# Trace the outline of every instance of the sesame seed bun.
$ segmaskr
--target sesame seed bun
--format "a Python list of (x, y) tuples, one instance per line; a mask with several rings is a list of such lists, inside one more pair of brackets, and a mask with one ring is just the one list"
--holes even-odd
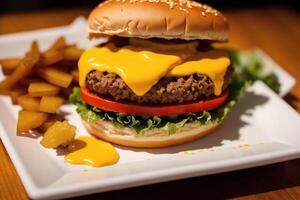
[(126, 37), (149, 38), (177, 39), (190, 40), (196, 39), (223, 42), (227, 41), (229, 36), (229, 29), (227, 21), (223, 14), (216, 10), (206, 5), (198, 3), (194, 1), (182, 0), (108, 0), (98, 5), (89, 16), (89, 34), (91, 38), (94, 38), (113, 35)]
[(210, 133), (218, 127), (220, 123), (213, 123), (205, 125), (201, 125), (198, 123), (189, 123), (184, 126), (178, 130), (175, 134), (170, 135), (163, 131), (155, 130), (151, 130), (147, 131), (142, 135), (138, 135), (133, 128), (115, 126), (110, 122), (103, 120), (99, 120), (95, 122), (90, 123), (83, 121), (83, 123), (89, 132), (95, 136), (110, 142), (120, 145), (129, 147), (146, 148), (152, 148), (173, 146), (193, 141)]

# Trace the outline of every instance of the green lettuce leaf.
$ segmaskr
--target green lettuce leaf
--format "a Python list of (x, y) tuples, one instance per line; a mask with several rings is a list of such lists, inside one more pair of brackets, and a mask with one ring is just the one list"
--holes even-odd
[(256, 49), (251, 50), (253, 51), (247, 52), (242, 52), (232, 49), (222, 49), (224, 50), (228, 53), (232, 61), (233, 66), (235, 70), (235, 76), (241, 80), (239, 81), (246, 81), (250, 80), (254, 82), (254, 81), (259, 80), (263, 81), (265, 84), (269, 86), (272, 90), (278, 94), (280, 91), (280, 84), (278, 80), (278, 77), (273, 73), (273, 69), (269, 67), (264, 63), (263, 59)]

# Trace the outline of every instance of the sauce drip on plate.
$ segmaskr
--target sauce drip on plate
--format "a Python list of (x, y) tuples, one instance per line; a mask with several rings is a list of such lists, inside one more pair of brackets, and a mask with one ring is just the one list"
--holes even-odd
[(81, 164), (88, 165), (94, 167), (99, 167), (103, 166), (112, 165), (118, 162), (119, 158), (119, 154), (118, 153), (112, 144), (109, 143), (98, 139), (94, 137), (83, 136), (74, 140), (72, 144), (68, 146), (68, 152), (66, 156), (65, 157), (65, 161), (72, 164)]

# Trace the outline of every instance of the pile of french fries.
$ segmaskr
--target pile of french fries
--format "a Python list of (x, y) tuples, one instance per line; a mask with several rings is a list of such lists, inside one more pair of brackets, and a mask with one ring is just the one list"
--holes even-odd
[[(0, 82), (0, 94), (10, 96), (13, 104), (21, 106), (22, 110), (19, 112), (17, 126), (17, 135), (26, 135), (31, 131), (37, 130), (42, 133), (47, 133), (51, 126), (57, 127), (55, 130), (61, 130), (74, 132), (74, 128), (61, 129), (58, 122), (64, 121), (63, 115), (59, 114), (59, 109), (71, 92), (73, 87), (78, 85), (78, 76), (77, 63), (83, 51), (74, 45), (67, 45), (64, 37), (60, 37), (53, 43), (49, 49), (44, 52), (40, 52), (38, 45), (36, 41), (32, 42), (30, 50), (25, 55), (23, 58), (14, 58), (0, 59), (0, 63), (2, 71), (6, 78)], [(64, 141), (68, 141), (66, 137)]]

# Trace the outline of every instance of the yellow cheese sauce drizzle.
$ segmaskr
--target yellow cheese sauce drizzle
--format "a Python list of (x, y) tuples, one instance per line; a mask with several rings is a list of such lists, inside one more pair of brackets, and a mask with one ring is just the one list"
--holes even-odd
[(112, 165), (118, 162), (119, 158), (119, 154), (118, 153), (112, 144), (109, 143), (98, 139), (94, 137), (87, 136), (83, 136), (74, 140), (72, 144), (68, 146), (68, 152), (66, 156), (65, 157), (65, 161), (72, 164), (79, 164), (88, 165), (94, 167), (99, 167), (103, 166)]
[(215, 50), (207, 52), (203, 52), (193, 53), (189, 56), (183, 56), (175, 53), (159, 52), (143, 49), (140, 47), (127, 46), (119, 49), (111, 45), (103, 47), (94, 47), (85, 51), (79, 61), (79, 83), (82, 88), (85, 84), (85, 79), (88, 73), (93, 70), (97, 70), (104, 72), (114, 73), (120, 76), (131, 90), (138, 96), (142, 96), (147, 92), (164, 76), (173, 76), (177, 77), (190, 75), (194, 73), (199, 73), (207, 75), (213, 82), (215, 87), (214, 91), (215, 95), (220, 95), (221, 93), (225, 74), (230, 64), (230, 61), (227, 55), (220, 51)]

